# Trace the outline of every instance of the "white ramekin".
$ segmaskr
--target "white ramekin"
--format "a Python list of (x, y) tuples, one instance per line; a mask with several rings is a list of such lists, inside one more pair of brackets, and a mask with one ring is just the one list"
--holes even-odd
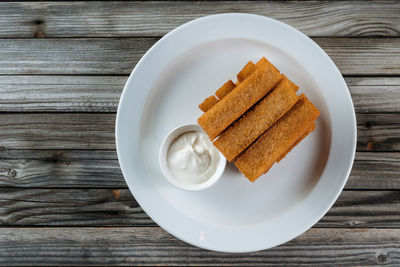
[(222, 175), (224, 171), (226, 164), (226, 160), (222, 153), (217, 150), (220, 156), (216, 171), (209, 179), (202, 183), (198, 184), (186, 184), (181, 182), (172, 175), (168, 167), (167, 162), (167, 153), (172, 141), (176, 139), (180, 135), (186, 132), (191, 132), (195, 131), (200, 132), (204, 132), (200, 126), (195, 124), (190, 124), (178, 127), (172, 130), (165, 138), (160, 148), (159, 157), (159, 164), (162, 172), (164, 176), (170, 183), (179, 188), (184, 190), (193, 191), (197, 191), (205, 189), (211, 186), (217, 182)]

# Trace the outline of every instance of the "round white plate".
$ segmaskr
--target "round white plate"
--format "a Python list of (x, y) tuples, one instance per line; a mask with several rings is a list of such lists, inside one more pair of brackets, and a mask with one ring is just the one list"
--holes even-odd
[[(116, 142), (119, 161), (125, 179), (132, 193), (145, 212), (164, 229), (181, 240), (206, 249), (227, 252), (247, 252), (265, 249), (281, 244), (301, 234), (317, 222), (331, 207), (343, 188), (350, 172), (354, 157), (356, 144), (356, 125), (354, 107), (346, 84), (335, 64), (320, 47), (304, 34), (281, 22), (261, 16), (246, 14), (219, 14), (198, 19), (185, 24), (170, 32), (155, 44), (137, 64), (125, 86), (118, 108), (116, 127)], [(257, 62), (263, 55), (300, 87), (300, 92), (305, 93), (321, 112), (317, 122), (317, 129), (306, 138), (266, 174), (253, 183), (244, 178), (232, 164), (228, 164), (223, 177), (211, 188), (198, 192), (183, 191), (168, 183), (162, 175), (158, 163), (158, 152), (163, 139), (170, 130), (180, 125), (196, 123), (201, 113), (197, 106), (225, 82), (234, 77), (249, 60)]]

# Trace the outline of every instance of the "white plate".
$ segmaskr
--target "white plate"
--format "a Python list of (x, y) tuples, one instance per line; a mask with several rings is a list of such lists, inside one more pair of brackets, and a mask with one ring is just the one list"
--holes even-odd
[[(174, 236), (189, 243), (206, 249), (227, 252), (246, 252), (266, 249), (283, 243), (301, 234), (317, 222), (331, 207), (343, 188), (350, 172), (354, 157), (356, 142), (356, 125), (354, 108), (347, 86), (336, 66), (323, 50), (304, 34), (285, 24), (269, 18), (247, 14), (222, 14), (205, 17), (186, 23), (166, 35), (149, 50), (134, 69), (124, 89), (118, 109), (116, 125), (116, 142), (119, 161), (125, 179), (132, 193), (145, 212), (159, 225)], [(158, 163), (159, 148), (164, 137), (172, 129), (183, 124), (195, 123), (201, 114), (197, 106), (206, 97), (210, 95), (228, 79), (234, 79), (236, 74), (249, 60), (256, 61), (262, 57), (266, 57), (301, 88), (320, 111), (321, 115), (317, 121), (317, 129), (297, 146), (278, 164), (253, 184), (239, 173), (233, 165), (229, 164), (223, 176), (213, 187), (199, 192), (187, 192), (174, 187), (163, 178)]]

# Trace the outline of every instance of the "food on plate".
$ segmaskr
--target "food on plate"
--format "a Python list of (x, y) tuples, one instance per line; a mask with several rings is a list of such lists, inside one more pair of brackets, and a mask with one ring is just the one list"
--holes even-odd
[(268, 65), (273, 68), (278, 72), (280, 72), (277, 68), (264, 57), (262, 57), (256, 64), (256, 68), (258, 68), (263, 65)]
[(168, 149), (166, 159), (168, 168), (172, 175), (179, 181), (184, 184), (199, 184), (208, 180), (216, 171), (219, 163), (220, 155), (217, 150), (212, 144), (205, 133), (194, 131), (186, 132), (176, 137), (173, 141)]
[(206, 112), (216, 104), (219, 100), (213, 95), (204, 100), (199, 106), (200, 109), (204, 112)]
[(284, 80), (285, 80), (290, 83), (290, 88), (291, 86), (296, 93), (299, 89), (299, 86), (298, 86), (283, 74), (282, 73), (283, 79)]
[(277, 161), (278, 162), (280, 162), (293, 148), (305, 138), (308, 134), (314, 130), (315, 130), (316, 126), (315, 122), (312, 122), (305, 130), (302, 135), (302, 136), (299, 137), (297, 141), (290, 146), (285, 153), (282, 154)]
[(220, 100), (222, 99), (233, 90), (236, 86), (232, 81), (233, 80), (230, 80), (227, 82), (216, 91), (215, 94)]
[(253, 62), (249, 61), (245, 66), (237, 75), (237, 79), (239, 83), (246, 79), (248, 77), (256, 70), (256, 66)]
[(298, 97), (295, 92), (296, 86), (286, 78), (284, 78), (275, 89), (258, 103), (236, 122), (229, 126), (226, 130), (221, 133), (219, 137), (213, 144), (221, 151), (228, 161), (231, 161), (235, 158), (242, 152), (270, 127), (294, 105), (298, 99)]
[(267, 172), (272, 167), (274, 163), (279, 161), (284, 156), (306, 135), (307, 135), (314, 126), (310, 126), (319, 115), (319, 111), (307, 98), (304, 94), (299, 97), (298, 102), (279, 120), (269, 129), (241, 155), (236, 159), (235, 164), (238, 168), (249, 180), (253, 182), (261, 175)]
[(263, 63), (259, 65), (259, 66), (254, 73), (253, 73), (210, 109), (201, 116), (198, 120), (199, 124), (208, 135), (211, 140), (215, 139), (218, 135), (262, 98), (282, 80), (282, 76), (271, 64)]
[[(214, 97), (213, 95), (205, 99), (198, 107), (204, 112), (208, 110), (228, 94), (236, 87), (240, 84), (240, 81), (242, 81), (252, 74), (257, 68), (263, 65), (268, 65), (273, 68), (275, 68), (278, 72), (280, 71), (274, 67), (270, 62), (263, 57), (255, 65), (253, 62), (249, 61), (241, 71), (237, 75), (238, 81), (234, 84), (232, 80), (229, 80), (216, 91)], [(295, 85), (298, 90), (299, 87), (293, 83), (288, 79), (294, 87)], [(283, 73), (282, 76), (287, 78)]]
[(250, 60), (237, 75), (237, 83), (229, 80), (216, 92), (217, 97), (213, 96), (208, 97), (199, 107), (205, 113), (199, 118), (198, 122), (218, 150), (230, 161), (234, 162), (237, 168), (252, 182), (265, 173), (277, 162), (281, 160), (303, 139), (317, 127), (315, 121), (319, 115), (319, 111), (308, 99), (303, 93), (299, 97), (296, 93), (299, 87), (283, 74), (264, 57), (255, 64)]

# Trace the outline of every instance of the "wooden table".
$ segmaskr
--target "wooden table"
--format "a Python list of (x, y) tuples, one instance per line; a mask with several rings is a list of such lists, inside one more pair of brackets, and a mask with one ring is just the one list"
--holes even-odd
[[(108, 265), (112, 264), (169, 265), (213, 265), (316, 264), (363, 265), (400, 264), (400, 1), (345, 2), (333, 1), (293, 2), (283, 1), (237, 2), (174, 2), (0, 2), (0, 254), (0, 265)], [(194, 247), (174, 238), (159, 227), (145, 214), (130, 193), (120, 172), (115, 150), (114, 131), (115, 115), (120, 95), (129, 74), (142, 55), (164, 34), (183, 23), (205, 15), (225, 12), (245, 12), (265, 15), (283, 21), (306, 33), (328, 53), (340, 69), (350, 89), (357, 114), (358, 134), (357, 152), (352, 172), (344, 190), (334, 206), (313, 228), (294, 240), (270, 250), (244, 254), (231, 254), (211, 252)]]

